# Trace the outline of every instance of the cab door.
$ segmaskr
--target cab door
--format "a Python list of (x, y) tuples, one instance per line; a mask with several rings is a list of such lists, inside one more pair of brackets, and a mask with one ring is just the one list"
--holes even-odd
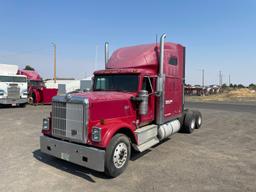
[(165, 120), (169, 120), (176, 117), (180, 114), (182, 109), (181, 107), (181, 103), (182, 97), (181, 98), (182, 92), (182, 86), (181, 78), (179, 78), (179, 65), (177, 55), (174, 53), (167, 53), (166, 56), (166, 61), (167, 65), (165, 65), (165, 71), (164, 98), (164, 116)]
[(149, 95), (148, 100), (148, 113), (146, 115), (142, 115), (141, 118), (141, 125), (145, 125), (151, 123), (153, 120), (154, 122), (155, 114), (155, 96), (154, 92), (155, 82), (155, 78), (150, 77), (146, 76), (143, 78), (142, 89), (143, 90), (147, 90)]

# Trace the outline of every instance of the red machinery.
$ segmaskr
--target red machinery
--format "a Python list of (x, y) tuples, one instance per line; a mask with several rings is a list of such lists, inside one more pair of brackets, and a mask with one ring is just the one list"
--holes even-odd
[(187, 133), (192, 133), (195, 128), (199, 128), (202, 123), (202, 117), (200, 111), (192, 111), (184, 108), (185, 57), (185, 47), (179, 44), (169, 43), (164, 43), (165, 33), (161, 37), (160, 45), (152, 44), (121, 48), (114, 52), (110, 59), (108, 57), (108, 43), (105, 44), (105, 55), (106, 69), (94, 72), (93, 90), (88, 92), (69, 94), (62, 96), (57, 96), (53, 98), (52, 107), (52, 111), (49, 118), (44, 119), (42, 132), (43, 134), (40, 138), (40, 147), (42, 152), (95, 170), (104, 172), (111, 177), (115, 177), (122, 173), (127, 166), (131, 153), (131, 148), (137, 151), (142, 152), (162, 141), (177, 132), (181, 131)]
[(19, 70), (18, 73), (19, 74), (27, 76), (28, 82), (28, 102), (31, 104), (51, 104), (52, 100), (53, 97), (57, 95), (57, 93), (58, 89), (54, 88), (46, 88), (42, 78), (36, 71), (26, 70)]

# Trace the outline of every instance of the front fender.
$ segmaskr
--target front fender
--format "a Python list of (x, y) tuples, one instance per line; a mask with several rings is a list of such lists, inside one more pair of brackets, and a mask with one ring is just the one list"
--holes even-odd
[(103, 148), (106, 148), (114, 135), (120, 130), (125, 128), (131, 132), (136, 141), (137, 139), (134, 134), (134, 132), (136, 128), (135, 126), (122, 121), (116, 121), (114, 122), (108, 123), (105, 125), (99, 125), (100, 128), (101, 126), (102, 131), (101, 133), (102, 139), (100, 143), (93, 142), (92, 144), (95, 146)]

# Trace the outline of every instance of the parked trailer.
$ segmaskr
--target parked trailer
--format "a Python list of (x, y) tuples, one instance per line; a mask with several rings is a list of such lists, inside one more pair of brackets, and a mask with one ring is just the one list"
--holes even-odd
[(191, 95), (197, 96), (201, 96), (205, 95), (205, 96), (209, 95), (222, 93), (222, 91), (221, 87), (216, 85), (212, 85), (204, 87), (197, 85), (194, 86), (190, 85), (185, 85), (185, 95), (193, 96)]
[(160, 40), (160, 45), (153, 44), (141, 45), (123, 48), (116, 50), (109, 59), (108, 43), (105, 44), (105, 61), (106, 65), (105, 70), (95, 71), (93, 81), (93, 90), (88, 92), (69, 94), (62, 96), (53, 97), (52, 110), (49, 117), (43, 120), (42, 136), (40, 138), (40, 147), (42, 152), (101, 172), (105, 172), (109, 177), (115, 177), (121, 174), (127, 166), (131, 153), (131, 148), (137, 151), (142, 152), (157, 144), (163, 140), (180, 131), (187, 133), (192, 133), (195, 128), (199, 128), (202, 123), (202, 114), (198, 111), (192, 111), (184, 108), (184, 94), (183, 90), (185, 78), (185, 47), (179, 44), (171, 43), (163, 43), (166, 36), (164, 33)]
[(205, 87), (197, 86), (186, 85), (185, 88), (185, 95), (193, 95), (200, 96), (207, 95), (207, 89)]
[(22, 75), (17, 75), (18, 67), (17, 65), (4, 64), (0, 64), (0, 105), (5, 105), (18, 106), (25, 107), (27, 102), (27, 80), (26, 76)]
[(38, 72), (29, 70), (19, 70), (18, 73), (19, 74), (25, 75), (28, 79), (28, 102), (31, 104), (51, 104), (52, 98), (57, 95), (58, 89), (54, 88), (46, 88), (45, 84), (42, 78), (39, 74)]

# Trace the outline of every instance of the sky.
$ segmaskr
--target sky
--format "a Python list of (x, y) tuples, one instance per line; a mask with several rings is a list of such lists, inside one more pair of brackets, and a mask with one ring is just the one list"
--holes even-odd
[(228, 83), (229, 74), (232, 83), (247, 85), (256, 81), (256, 0), (160, 0), (156, 1), (146, 0), (106, 0), (22, 0), (0, 0), (0, 63), (18, 64), (22, 69), (25, 65), (31, 65), (45, 78), (53, 78), (53, 41), (57, 46), (57, 77), (72, 77), (80, 79), (90, 75), (96, 69), (104, 69), (104, 42), (109, 41), (111, 54), (117, 48), (128, 46), (156, 42), (156, 34), (159, 38), (163, 32), (167, 34), (166, 41), (178, 43), (186, 46), (186, 83), (195, 84), (201, 84), (202, 69), (205, 69), (205, 84), (219, 84), (219, 70), (223, 75), (223, 83)]

